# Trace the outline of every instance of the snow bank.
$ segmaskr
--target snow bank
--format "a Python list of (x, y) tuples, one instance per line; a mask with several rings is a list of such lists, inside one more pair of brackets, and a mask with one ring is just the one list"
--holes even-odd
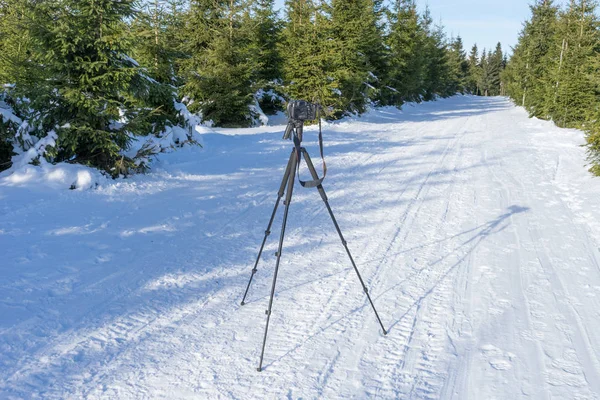
[(55, 165), (45, 162), (40, 165), (36, 166), (29, 164), (21, 165), (0, 173), (0, 186), (10, 186), (27, 187), (33, 189), (65, 189), (84, 190), (93, 188), (102, 183), (110, 180), (96, 169), (76, 164), (60, 163)]

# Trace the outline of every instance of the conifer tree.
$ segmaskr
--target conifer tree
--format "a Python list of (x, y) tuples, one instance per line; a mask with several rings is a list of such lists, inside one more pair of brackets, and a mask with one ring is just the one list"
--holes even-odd
[(426, 40), (414, 0), (398, 0), (388, 15), (390, 23), (390, 31), (387, 38), (387, 43), (389, 50), (389, 70), (387, 87), (394, 89), (387, 95), (386, 104), (400, 105), (405, 102), (410, 101), (420, 102), (425, 95), (424, 87), (426, 59), (424, 49)]
[(561, 54), (550, 70), (550, 75), (555, 84), (553, 103), (549, 108), (553, 120), (560, 126), (572, 126), (577, 127), (590, 118), (590, 104), (597, 104), (597, 90), (594, 84), (594, 78), (597, 72), (593, 59), (600, 49), (600, 23), (595, 15), (596, 3), (591, 0), (572, 1), (566, 12), (561, 13), (557, 27), (557, 42), (562, 42)]
[(471, 49), (469, 56), (468, 63), (468, 67), (467, 90), (469, 94), (479, 95), (479, 88), (478, 83), (480, 78), (479, 57), (477, 44), (474, 44)]
[(178, 86), (180, 79), (178, 75), (178, 61), (185, 56), (181, 50), (179, 32), (183, 25), (183, 9), (184, 5), (182, 0), (152, 0), (145, 3), (142, 9), (133, 21), (131, 30), (135, 37), (135, 42), (132, 51), (132, 56), (140, 65), (146, 69), (148, 75), (160, 83)]
[(554, 5), (552, 0), (538, 0), (534, 5), (530, 6), (532, 14), (531, 20), (526, 22), (520, 34), (518, 42), (513, 51), (513, 55), (510, 60), (503, 75), (508, 95), (517, 103), (527, 108), (532, 116), (547, 118), (550, 114), (548, 98), (554, 98), (553, 94), (548, 92), (548, 88), (552, 85), (547, 81), (549, 68), (554, 61), (551, 52), (556, 53), (557, 46), (555, 36), (558, 8)]
[(320, 103), (329, 115), (337, 114), (345, 111), (339, 107), (341, 94), (339, 82), (331, 76), (333, 69), (333, 41), (329, 39), (330, 26), (321, 9), (313, 0), (286, 0), (286, 23), (282, 33), (281, 52), (283, 59), (284, 90), (290, 99), (302, 99)]
[(245, 16), (249, 19), (245, 23), (250, 26), (250, 39), (248, 52), (253, 68), (251, 79), (253, 91), (260, 95), (256, 97), (260, 107), (265, 114), (271, 115), (283, 109), (281, 102), (281, 84), (283, 61), (279, 46), (283, 24), (274, 8), (275, 0), (252, 0), (250, 4), (251, 13)]
[(136, 86), (147, 87), (146, 91), (139, 93), (140, 105), (156, 110), (146, 124), (145, 130), (149, 133), (159, 134), (164, 130), (165, 126), (183, 123), (174, 103), (178, 98), (177, 89), (181, 82), (178, 69), (180, 61), (186, 56), (181, 50), (178, 32), (183, 24), (183, 0), (152, 0), (144, 4), (144, 8), (136, 14), (131, 25), (133, 39), (132, 56), (144, 70), (133, 80)]
[(379, 17), (376, 4), (371, 0), (332, 0), (330, 11), (331, 15), (330, 30), (331, 39), (333, 43), (332, 76), (338, 83), (340, 92), (339, 103), (336, 108), (343, 112), (363, 112), (370, 97), (377, 95), (375, 87), (371, 84), (377, 84), (376, 65), (380, 60), (370, 58), (380, 56), (375, 52), (378, 48), (383, 52), (382, 38), (378, 20)]
[(249, 53), (251, 46), (251, 27), (244, 23), (249, 20), (246, 9), (240, 0), (192, 0), (186, 18), (184, 49), (189, 56), (183, 63), (183, 74), (186, 82), (182, 89), (183, 94), (191, 100), (189, 107), (193, 112), (200, 111), (205, 121), (211, 121), (218, 126), (239, 127), (251, 125), (254, 121), (249, 106), (253, 100), (252, 73), (254, 68), (253, 59)]
[(423, 52), (425, 55), (425, 61), (424, 100), (428, 101), (435, 100), (436, 96), (446, 97), (455, 93), (448, 93), (449, 70), (448, 55), (445, 36), (442, 25), (434, 26), (428, 9), (426, 9), (422, 19), (422, 24), (425, 34), (425, 41), (423, 47)]
[(478, 85), (480, 89), (481, 96), (489, 96), (492, 85), (492, 73), (490, 65), (490, 55), (484, 47), (479, 66), (481, 73), (479, 77), (479, 81)]
[(487, 62), (488, 71), (487, 69), (489, 88), (488, 86), (489, 95), (493, 96), (497, 96), (501, 94), (501, 78), (500, 76), (503, 69), (504, 62), (504, 58), (502, 50), (501, 43), (498, 43), (494, 52), (489, 54), (488, 53)]
[(280, 40), (282, 25), (281, 21), (277, 18), (277, 12), (274, 8), (275, 0), (255, 0), (252, 6), (252, 12), (250, 24), (252, 24), (252, 49), (251, 56), (255, 58), (253, 62), (255, 69), (252, 79), (260, 87), (281, 78), (282, 59), (277, 45)]
[(128, 55), (131, 45), (124, 20), (135, 16), (134, 0), (115, 1), (103, 0), (84, 2), (72, 0), (37, 2), (27, 29), (32, 39), (31, 59), (41, 66), (44, 75), (35, 81), (35, 87), (28, 87), (31, 109), (35, 110), (37, 118), (36, 127), (44, 131), (55, 129), (58, 137), (56, 146), (50, 154), (57, 161), (74, 161), (99, 167), (116, 176), (134, 166), (131, 160), (120, 153), (129, 146), (130, 135), (140, 131), (140, 123), (148, 115), (136, 105), (137, 95), (148, 89), (133, 84), (140, 71), (136, 63)]
[(466, 58), (466, 54), (463, 48), (462, 40), (460, 36), (450, 40), (448, 60), (450, 76), (449, 81), (450, 85), (449, 90), (450, 93), (454, 92), (454, 93), (458, 92), (463, 93), (467, 90), (467, 84), (469, 69), (469, 64)]

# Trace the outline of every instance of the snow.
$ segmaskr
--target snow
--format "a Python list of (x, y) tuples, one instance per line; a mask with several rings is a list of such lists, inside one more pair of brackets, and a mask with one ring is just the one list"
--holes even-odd
[[(551, 123), (527, 118), (527, 113), (503, 98), (459, 97), (397, 109), (374, 109), (365, 116), (323, 125), (328, 174), (324, 184), (338, 221), (389, 335), (383, 336), (317, 192), (295, 185), (265, 354), (264, 372), (256, 372), (282, 214), (277, 217), (245, 306), (239, 304), (274, 203), (292, 143), (281, 140), (283, 125), (234, 130), (200, 128), (204, 147), (190, 146), (159, 155), (151, 173), (118, 180), (96, 179), (93, 170), (73, 165), (26, 167), (18, 174), (0, 174), (0, 398), (208, 398), (354, 398), (591, 399), (600, 397), (600, 182), (585, 170), (582, 132), (555, 128)], [(316, 125), (305, 129), (306, 148), (317, 158)], [(96, 180), (93, 190), (66, 190), (75, 180), (82, 187)]]

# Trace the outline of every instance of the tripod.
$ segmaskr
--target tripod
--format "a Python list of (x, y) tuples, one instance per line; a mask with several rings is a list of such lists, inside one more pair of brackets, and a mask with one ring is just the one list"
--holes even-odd
[[(243, 306), (254, 276), (257, 271), (257, 266), (261, 256), (273, 222), (281, 200), (285, 194), (284, 206), (285, 206), (282, 225), (276, 257), (277, 257), (271, 290), (268, 308), (266, 312), (267, 317), (259, 365), (257, 370), (262, 372), (262, 366), (269, 324), (272, 308), (278, 272), (282, 251), (289, 208), (291, 202), (299, 157), (304, 156), (307, 166), (314, 181), (321, 197), (324, 202), (343, 245), (365, 293), (385, 336), (387, 333), (376, 310), (367, 288), (359, 272), (328, 201), (326, 194), (311, 159), (306, 149), (300, 146), (302, 128), (300, 124), (297, 130), (299, 135), (294, 134), (294, 141), (296, 145), (292, 151), (278, 192), (278, 196), (273, 210), (248, 283), (241, 304)], [(305, 182), (300, 181), (304, 186)], [(305, 187), (312, 187), (310, 184)], [(287, 184), (287, 192), (285, 189)]]

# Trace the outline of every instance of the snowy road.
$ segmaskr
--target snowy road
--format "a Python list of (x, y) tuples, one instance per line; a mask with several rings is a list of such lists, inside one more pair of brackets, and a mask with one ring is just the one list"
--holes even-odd
[[(152, 174), (110, 183), (89, 191), (56, 191), (0, 174), (0, 398), (69, 398), (219, 398), (548, 399), (600, 399), (600, 182), (585, 171), (582, 132), (554, 128), (550, 123), (528, 119), (526, 113), (502, 98), (457, 97), (433, 103), (375, 111), (359, 119), (324, 126), (329, 173), (323, 186), (389, 335), (383, 336), (317, 192), (295, 186), (262, 374), (256, 371), (282, 213), (277, 218), (245, 307), (239, 304), (268, 220), (291, 145), (281, 140), (281, 127), (223, 131), (204, 135), (205, 149), (187, 149), (162, 156)], [(306, 135), (313, 158), (317, 161), (314, 127)]]

